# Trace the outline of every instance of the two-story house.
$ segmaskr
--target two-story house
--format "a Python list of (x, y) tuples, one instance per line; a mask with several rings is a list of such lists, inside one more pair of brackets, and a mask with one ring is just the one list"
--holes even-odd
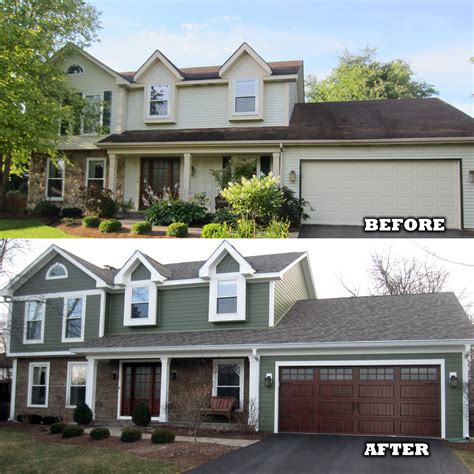
[(473, 119), (439, 99), (391, 100), (305, 104), (303, 60), (267, 62), (245, 42), (220, 66), (179, 68), (157, 50), (137, 71), (118, 73), (77, 47), (62, 65), (70, 82), (89, 104), (102, 104), (95, 123), (81, 121), (69, 127), (60, 127), (64, 137), (61, 147), (67, 154), (67, 160), (60, 162), (58, 167), (46, 159), (35, 159), (30, 166), (29, 205), (46, 198), (63, 207), (76, 205), (78, 189), (92, 183), (111, 189), (117, 198), (132, 201), (135, 211), (143, 207), (142, 197), (149, 185), (158, 195), (165, 188), (178, 188), (182, 199), (204, 191), (212, 206), (219, 190), (209, 170), (220, 170), (231, 156), (254, 158), (257, 175), (270, 172), (281, 177), (281, 182), (311, 203), (309, 224), (361, 225), (365, 216), (444, 216), (449, 228), (474, 228), (474, 184)]
[(252, 419), (259, 430), (274, 432), (318, 432), (468, 438), (468, 355), (474, 339), (473, 327), (455, 296), (451, 293), (326, 299), (317, 299), (308, 253), (285, 253), (269, 255), (245, 256), (225, 241), (206, 260), (164, 265), (137, 250), (120, 268), (101, 268), (53, 245), (25, 269), (1, 293), (11, 301), (8, 354), (13, 360), (11, 418), (30, 413), (71, 418), (72, 411), (79, 401), (86, 401), (93, 411), (96, 423), (129, 420), (136, 403), (146, 401), (156, 422), (173, 422), (173, 406), (179, 397), (185, 397), (197, 379), (208, 386), (209, 395), (235, 397), (239, 411), (253, 406)]

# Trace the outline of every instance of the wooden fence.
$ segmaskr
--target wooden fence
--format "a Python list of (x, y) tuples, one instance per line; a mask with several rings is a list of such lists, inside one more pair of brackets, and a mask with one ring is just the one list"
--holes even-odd
[(10, 194), (6, 196), (5, 207), (5, 211), (12, 213), (20, 213), (27, 208), (27, 196), (22, 194)]

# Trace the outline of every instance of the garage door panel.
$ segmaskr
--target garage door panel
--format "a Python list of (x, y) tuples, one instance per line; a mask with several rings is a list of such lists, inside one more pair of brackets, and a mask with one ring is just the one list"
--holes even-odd
[(314, 404), (313, 400), (296, 399), (282, 402), (281, 410), (285, 413), (296, 415), (312, 415), (315, 413), (314, 408)]
[(319, 393), (321, 397), (341, 398), (345, 398), (352, 397), (354, 392), (354, 387), (351, 385), (337, 385), (321, 384), (319, 389)]
[(431, 385), (421, 385), (423, 386), (415, 385), (402, 385), (400, 388), (400, 398), (407, 398), (411, 399), (415, 398), (432, 399), (438, 399), (438, 387)]
[(321, 419), (319, 422), (319, 432), (328, 433), (354, 433), (353, 423), (352, 419), (339, 419), (331, 418), (329, 419)]
[(358, 433), (365, 434), (382, 434), (391, 435), (395, 434), (395, 423), (392, 421), (363, 420), (359, 420), (358, 425)]
[(296, 416), (288, 417), (284, 416), (280, 420), (281, 431), (302, 432), (314, 432), (316, 429), (313, 418), (305, 416)]
[(359, 388), (359, 398), (394, 398), (394, 386), (390, 385), (360, 385)]
[(358, 411), (361, 416), (382, 416), (386, 417), (395, 415), (395, 405), (392, 403), (379, 403), (375, 402), (371, 403), (366, 403), (360, 402), (358, 405)]
[(310, 216), (308, 223), (313, 224), (340, 225), (362, 225), (364, 217), (372, 216), (387, 217), (399, 216), (428, 217), (445, 217), (450, 228), (461, 228), (460, 211), (460, 182), (458, 162), (445, 160), (437, 161), (422, 160), (388, 161), (373, 160), (369, 161), (302, 161), (301, 196), (310, 202), (315, 210), (307, 212)]
[(319, 403), (319, 415), (352, 415), (353, 413), (353, 402), (335, 402), (323, 401)]
[(439, 414), (438, 405), (435, 403), (430, 404), (424, 403), (400, 403), (400, 415), (403, 416), (415, 417), (432, 418), (438, 418)]
[(400, 421), (400, 434), (407, 436), (439, 436), (439, 425), (437, 422), (417, 421)]

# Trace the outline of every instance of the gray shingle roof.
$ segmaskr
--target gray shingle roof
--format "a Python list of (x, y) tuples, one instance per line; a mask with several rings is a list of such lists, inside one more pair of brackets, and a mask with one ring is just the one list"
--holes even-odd
[(108, 348), (178, 346), (195, 346), (249, 344), (322, 343), (400, 340), (405, 341), (456, 339), (474, 338), (474, 327), (453, 292), (432, 294), (391, 296), (379, 296), (310, 300), (299, 300), (275, 328), (256, 329), (142, 333), (108, 336), (88, 342), (83, 346), (90, 348)]

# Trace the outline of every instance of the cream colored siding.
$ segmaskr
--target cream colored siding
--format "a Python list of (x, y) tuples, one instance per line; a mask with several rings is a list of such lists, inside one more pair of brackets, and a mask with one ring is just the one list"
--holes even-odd
[(128, 156), (125, 159), (125, 168), (124, 197), (125, 201), (132, 200), (134, 204), (134, 208), (138, 210), (139, 200), (139, 195), (140, 157)]
[(222, 157), (210, 157), (195, 155), (192, 158), (192, 165), (194, 168), (194, 173), (191, 177), (191, 194), (202, 192), (205, 192), (208, 199), (210, 208), (214, 209), (215, 205), (214, 198), (217, 196), (219, 189), (215, 182), (214, 178), (210, 173), (210, 169), (222, 169)]
[(297, 89), (297, 83), (295, 82), (289, 82), (287, 88), (288, 86), (289, 92), (289, 113), (288, 117), (291, 118), (291, 115), (293, 111), (294, 105), (298, 102), (297, 97), (298, 92)]
[[(461, 160), (464, 228), (474, 228), (474, 184), (469, 182), (469, 169), (474, 170), (474, 147), (470, 145), (400, 145), (376, 146), (287, 146), (284, 151), (282, 176), (283, 184), (289, 186), (298, 194), (300, 193), (300, 160), (435, 160)], [(290, 170), (295, 170), (297, 176), (295, 182), (291, 183), (288, 178)]]

